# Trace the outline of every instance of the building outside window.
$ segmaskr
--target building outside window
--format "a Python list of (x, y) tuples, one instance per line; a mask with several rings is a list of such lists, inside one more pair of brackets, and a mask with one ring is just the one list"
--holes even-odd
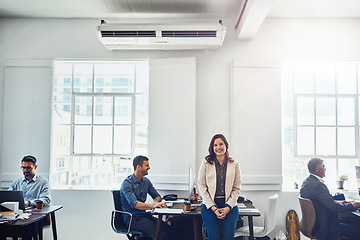
[(110, 189), (119, 185), (125, 177), (133, 171), (132, 161), (133, 157), (140, 154), (147, 155), (148, 142), (149, 88), (149, 66), (148, 61), (135, 61), (131, 62), (117, 61), (96, 62), (90, 61), (55, 61), (54, 66), (52, 116), (51, 159), (50, 181), (53, 189)]
[(345, 184), (345, 189), (356, 190), (357, 186), (355, 171), (355, 166), (360, 165), (359, 158), (359, 132), (360, 62), (287, 62), (282, 64), (282, 148), (284, 188), (294, 188), (296, 181), (300, 188), (303, 180), (308, 176), (307, 163), (310, 158), (317, 157), (324, 159), (326, 170), (326, 183), (330, 189), (336, 190), (336, 182), (339, 176), (345, 174), (349, 176), (349, 180)]

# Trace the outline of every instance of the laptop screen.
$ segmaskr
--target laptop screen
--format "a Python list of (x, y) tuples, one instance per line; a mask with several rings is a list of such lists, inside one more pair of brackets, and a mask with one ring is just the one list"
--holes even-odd
[(358, 189), (359, 195), (360, 197), (360, 166), (355, 166), (356, 174)]
[(19, 209), (20, 209), (24, 210), (25, 208), (23, 193), (22, 191), (13, 191), (1, 190), (0, 193), (0, 203), (7, 202), (19, 202)]

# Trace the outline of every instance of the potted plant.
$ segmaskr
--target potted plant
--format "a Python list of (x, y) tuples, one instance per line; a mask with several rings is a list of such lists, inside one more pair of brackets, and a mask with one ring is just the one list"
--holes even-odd
[(339, 189), (344, 189), (344, 181), (347, 181), (348, 179), (348, 175), (344, 174), (342, 175), (340, 175), (338, 182), (337, 180), (338, 188)]

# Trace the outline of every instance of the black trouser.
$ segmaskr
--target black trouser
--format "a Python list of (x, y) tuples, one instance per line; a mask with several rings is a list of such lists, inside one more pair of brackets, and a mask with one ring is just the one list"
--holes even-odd
[[(133, 221), (132, 219), (131, 229), (134, 230), (140, 231), (145, 233), (154, 239), (155, 239), (156, 235), (157, 219), (158, 221), (158, 219), (148, 214), (139, 214), (137, 215), (133, 215)], [(160, 235), (160, 240), (174, 240), (178, 239), (176, 234), (174, 228), (170, 226), (166, 223), (162, 221)]]

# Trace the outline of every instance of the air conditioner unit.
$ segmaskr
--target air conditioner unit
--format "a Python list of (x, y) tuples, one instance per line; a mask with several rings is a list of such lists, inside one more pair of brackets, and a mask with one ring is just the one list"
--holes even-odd
[(226, 27), (222, 25), (221, 21), (215, 24), (208, 23), (190, 24), (174, 24), (170, 25), (162, 24), (108, 24), (103, 21), (97, 28), (97, 33), (101, 41), (107, 49), (112, 50), (175, 50), (198, 49), (219, 49), (223, 43), (226, 31)]

